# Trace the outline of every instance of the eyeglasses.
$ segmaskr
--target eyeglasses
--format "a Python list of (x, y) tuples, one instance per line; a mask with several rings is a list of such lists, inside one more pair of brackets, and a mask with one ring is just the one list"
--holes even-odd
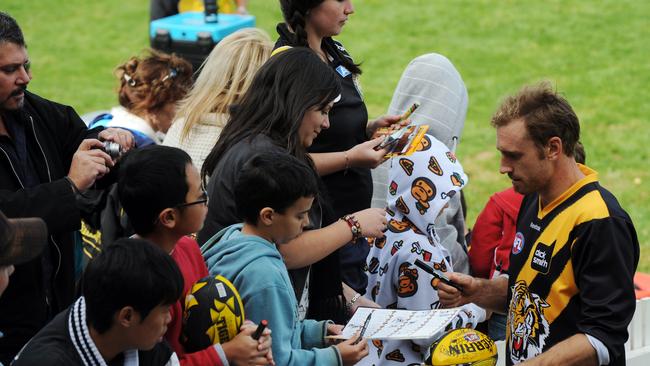
[(207, 206), (209, 199), (208, 195), (205, 189), (202, 189), (202, 193), (199, 200), (197, 200), (192, 202), (184, 203), (174, 206), (174, 208), (181, 208), (190, 206), (198, 204), (203, 204)]

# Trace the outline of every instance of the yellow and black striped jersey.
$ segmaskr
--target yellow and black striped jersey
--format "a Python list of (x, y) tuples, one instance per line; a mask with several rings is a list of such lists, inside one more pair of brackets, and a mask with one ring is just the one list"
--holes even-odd
[(599, 185), (596, 171), (579, 164), (585, 176), (547, 206), (542, 208), (537, 193), (526, 196), (519, 211), (517, 230), (510, 257), (508, 297), (509, 301), (507, 335), (507, 364), (515, 364), (538, 355), (556, 344), (578, 333), (588, 334), (598, 339), (607, 347), (610, 357), (610, 365), (625, 364), (624, 345), (627, 339), (627, 327), (635, 311), (633, 276), (639, 259), (639, 245), (632, 221), (611, 193)]

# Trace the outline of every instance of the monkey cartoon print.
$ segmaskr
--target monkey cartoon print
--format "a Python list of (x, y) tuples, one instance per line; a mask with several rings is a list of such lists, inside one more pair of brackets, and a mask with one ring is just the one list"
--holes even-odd
[[(385, 245), (376, 245), (371, 248), (367, 258), (368, 287), (365, 295), (383, 308), (391, 307), (400, 309), (419, 310), (430, 309), (438, 304), (437, 290), (432, 285), (432, 276), (418, 269), (413, 263), (418, 259), (445, 271), (453, 271), (453, 264), (449, 252), (441, 245), (435, 232), (433, 223), (453, 195), (467, 185), (468, 179), (458, 159), (447, 158), (451, 153), (447, 147), (431, 135), (426, 135), (426, 144), (407, 158), (397, 157), (390, 161), (387, 196), (389, 228), (386, 232)], [(435, 339), (414, 342), (408, 341), (385, 341), (378, 343), (369, 342), (370, 352), (358, 365), (408, 365), (422, 363), (425, 352)], [(472, 304), (467, 304), (463, 319), (456, 324), (463, 327), (473, 326), (485, 318), (485, 311)]]

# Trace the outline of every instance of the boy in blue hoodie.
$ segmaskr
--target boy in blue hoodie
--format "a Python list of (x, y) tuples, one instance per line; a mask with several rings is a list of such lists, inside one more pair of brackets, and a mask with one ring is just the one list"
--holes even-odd
[(202, 249), (211, 275), (220, 274), (227, 278), (239, 289), (247, 318), (255, 322), (266, 319), (273, 330), (272, 354), (277, 365), (353, 365), (369, 353), (366, 341), (357, 342), (354, 338), (328, 347), (325, 341), (325, 335), (340, 333), (342, 326), (330, 322), (300, 319), (296, 297), (283, 260), (276, 246), (284, 244), (299, 235), (309, 223), (308, 213), (318, 191), (317, 178), (313, 169), (289, 154), (278, 152), (253, 156), (244, 166), (235, 189), (235, 197), (238, 214), (244, 218), (244, 223), (230, 226), (215, 235)]

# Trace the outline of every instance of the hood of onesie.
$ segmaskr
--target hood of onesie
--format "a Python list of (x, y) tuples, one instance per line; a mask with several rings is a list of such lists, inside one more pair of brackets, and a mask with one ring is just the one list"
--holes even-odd
[[(443, 143), (453, 151), (460, 140), (465, 121), (468, 104), (468, 92), (460, 74), (450, 60), (439, 54), (431, 53), (416, 57), (406, 67), (396, 87), (387, 114), (401, 115), (416, 102), (420, 103), (419, 108), (413, 112), (410, 118), (413, 124), (430, 126), (427, 132)], [(387, 162), (372, 170), (373, 182), (373, 190), (372, 207), (386, 207), (385, 194), (387, 187)]]
[(416, 57), (406, 67), (395, 90), (387, 114), (402, 114), (415, 102), (420, 103), (420, 107), (410, 116), (413, 123), (430, 126), (428, 132), (455, 152), (455, 145), (459, 142), (464, 125), (468, 104), (468, 93), (465, 85), (459, 73), (450, 60), (439, 54), (431, 53)]
[(390, 162), (387, 199), (388, 231), (395, 233), (411, 230), (430, 236), (435, 236), (434, 225), (435, 219), (453, 196), (457, 194), (468, 182), (468, 178), (454, 153), (443, 143), (427, 133), (413, 155), (393, 157)]

